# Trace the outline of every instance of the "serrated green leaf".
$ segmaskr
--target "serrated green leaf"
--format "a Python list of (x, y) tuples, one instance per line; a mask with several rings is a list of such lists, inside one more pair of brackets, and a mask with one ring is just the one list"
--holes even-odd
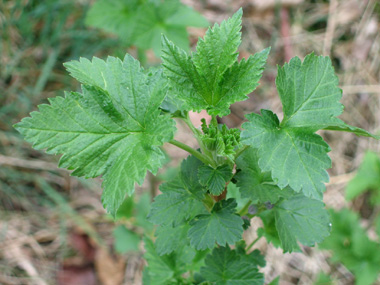
[(113, 232), (113, 235), (115, 239), (115, 250), (119, 253), (126, 253), (131, 251), (135, 251), (135, 252), (139, 251), (139, 244), (141, 240), (140, 236), (139, 236), (135, 233), (124, 226), (120, 225), (121, 226), (116, 227)]
[(202, 185), (207, 187), (211, 194), (216, 195), (220, 195), (224, 191), (226, 184), (232, 177), (232, 170), (230, 166), (226, 165), (219, 166), (215, 169), (209, 166), (204, 165), (199, 168), (198, 173), (199, 180)]
[(348, 184), (346, 188), (346, 196), (345, 194), (347, 200), (351, 200), (353, 199), (365, 191), (369, 190), (373, 190), (380, 191), (380, 160), (379, 156), (375, 153), (368, 151), (365, 156), (362, 162), (356, 175)]
[(306, 56), (303, 62), (297, 57), (292, 58), (289, 63), (285, 63), (283, 67), (278, 67), (278, 74), (276, 80), (276, 84), (283, 106), (284, 118), (280, 125), (283, 127), (299, 128), (300, 127), (313, 129), (314, 131), (322, 128), (327, 124), (333, 124), (337, 122), (336, 116), (339, 116), (343, 111), (343, 106), (339, 101), (342, 95), (342, 91), (338, 86), (338, 79), (335, 74), (329, 57), (315, 56), (313, 53)]
[(270, 48), (267, 48), (251, 56), (247, 59), (243, 58), (240, 62), (236, 62), (224, 72), (218, 84), (215, 88), (214, 100), (215, 110), (210, 109), (209, 113), (211, 114), (223, 116), (229, 114), (229, 111), (224, 111), (233, 103), (243, 101), (249, 98), (247, 95), (255, 90), (259, 85), (259, 80), (260, 80), (266, 63)]
[(145, 248), (146, 252), (144, 256), (148, 263), (147, 273), (149, 276), (150, 284), (153, 285), (181, 284), (182, 276), (190, 267), (195, 256), (195, 251), (189, 247), (184, 247), (179, 250), (168, 255), (164, 255), (160, 256), (156, 251), (155, 244), (154, 246), (153, 241), (146, 237), (144, 238)]
[(351, 131), (359, 135), (373, 136), (367, 132), (358, 128), (349, 126), (336, 117), (342, 113), (343, 105), (339, 102), (342, 91), (338, 87), (338, 80), (329, 58), (311, 54), (306, 56), (303, 62), (297, 57), (292, 59), (282, 67), (278, 67), (278, 75), (276, 79), (277, 88), (283, 105), (284, 118), (280, 124), (276, 115), (270, 111), (262, 110), (262, 116), (255, 114), (247, 115), (249, 122), (242, 125), (245, 130), (241, 132), (241, 142), (258, 149), (259, 161), (259, 167), (264, 171), (271, 171), (272, 178), (277, 182), (279, 187), (283, 188), (288, 185), (297, 192), (301, 191), (307, 196), (321, 200), (325, 187), (324, 183), (328, 181), (327, 168), (331, 167), (331, 162), (327, 154), (330, 149), (320, 136), (313, 133), (320, 129), (330, 129)]
[(206, 189), (199, 183), (197, 175), (199, 167), (204, 164), (192, 155), (182, 162), (180, 173), (171, 181), (160, 185), (161, 194), (157, 196), (152, 204), (151, 210), (149, 214), (148, 219), (153, 223), (161, 225), (176, 225), (181, 224), (184, 220), (188, 220), (199, 214), (207, 213), (206, 209), (203, 203), (204, 195), (206, 193)]
[(220, 247), (214, 249), (206, 258), (205, 263), (205, 267), (202, 267), (200, 273), (205, 280), (212, 282), (216, 285), (249, 284), (249, 285), (260, 284), (264, 284), (264, 277), (262, 273), (259, 273), (256, 265), (248, 262), (234, 250), (232, 250), (228, 247)]
[[(102, 199), (104, 207), (113, 215), (124, 200), (126, 194), (133, 194), (135, 182), (142, 184), (147, 170), (156, 173), (165, 157), (159, 146), (173, 138), (175, 128), (173, 120), (166, 116), (162, 116), (158, 108), (165, 96), (166, 91), (161, 80), (161, 74), (157, 73), (148, 75), (143, 73), (137, 61), (128, 55), (123, 61), (110, 57), (107, 62), (94, 58), (93, 62), (83, 59), (79, 62), (71, 62), (67, 66), (71, 73), (83, 83), (88, 84), (82, 87), (83, 93), (66, 93), (65, 98), (59, 97), (50, 99), (50, 105), (39, 105), (40, 112), (32, 112), (30, 118), (25, 118), (14, 127), (37, 149), (47, 148), (47, 153), (63, 154), (58, 165), (75, 171), (71, 175), (90, 177), (95, 177), (103, 174), (103, 185), (104, 189)], [(160, 90), (156, 84), (160, 84)]]
[(330, 234), (331, 224), (328, 212), (324, 208), (323, 202), (308, 198), (300, 194), (294, 196), (277, 204), (274, 208), (276, 222), (276, 226), (284, 253), (285, 252), (291, 252), (299, 249), (297, 241), (306, 246), (313, 246), (317, 243), (322, 242)]
[(332, 220), (332, 230), (331, 234), (324, 242), (319, 245), (320, 248), (327, 249), (332, 251), (331, 260), (335, 263), (339, 262), (345, 265), (355, 276), (356, 281), (355, 283), (360, 285), (373, 284), (373, 283), (380, 272), (379, 263), (380, 265), (380, 245), (368, 238), (367, 234), (360, 225), (359, 218), (357, 214), (347, 209), (343, 209), (338, 212), (331, 210), (330, 213)]
[[(201, 75), (206, 77), (206, 80), (212, 94), (217, 89), (219, 82), (225, 71), (237, 61), (238, 51), (241, 41), (242, 10), (241, 9), (227, 20), (224, 20), (220, 25), (216, 24), (211, 28), (208, 29), (204, 38), (200, 38), (197, 43), (196, 52), (193, 56), (192, 61)], [(214, 102), (213, 98), (209, 98), (213, 104)]]
[(242, 240), (243, 226), (243, 221), (240, 216), (235, 214), (236, 203), (233, 198), (227, 200), (223, 200), (215, 205), (212, 212), (207, 214), (199, 215), (190, 222), (191, 227), (188, 233), (188, 238), (189, 236), (191, 246), (198, 250), (211, 249), (215, 247), (217, 242), (218, 245), (224, 246), (228, 244), (232, 245), (237, 241)]
[(187, 233), (189, 229), (189, 225), (186, 223), (173, 227), (169, 225), (165, 226), (161, 226), (157, 228), (156, 232), (157, 238), (155, 243), (156, 245), (157, 253), (160, 255), (169, 254), (174, 251), (178, 248), (181, 248), (188, 244)]
[[(278, 231), (275, 224), (276, 223), (275, 218), (274, 211), (272, 210), (265, 210), (258, 215), (261, 219), (263, 223), (264, 227), (258, 229), (257, 232), (258, 236), (263, 237), (261, 236), (265, 237), (268, 243), (272, 243), (276, 248), (281, 247), (281, 242), (279, 236)], [(296, 251), (302, 251), (299, 249), (297, 250), (293, 250)]]
[(246, 261), (248, 263), (253, 264), (260, 267), (265, 267), (266, 265), (265, 257), (261, 254), (260, 250), (256, 249), (250, 253), (246, 255), (246, 247), (247, 247), (246, 243), (243, 239), (235, 245), (235, 249), (237, 253), (241, 256), (242, 260)]
[(260, 158), (258, 164), (262, 171), (271, 171), (272, 177), (280, 188), (284, 188), (288, 185), (296, 192), (302, 191), (306, 196), (321, 199), (325, 188), (324, 182), (328, 182), (329, 177), (326, 169), (331, 167), (331, 161), (327, 154), (330, 149), (320, 136), (301, 128), (281, 128), (277, 117), (273, 112), (266, 110), (261, 110), (262, 116), (254, 113), (247, 115), (249, 122), (243, 124), (244, 131), (242, 131), (241, 138), (242, 142), (258, 149), (258, 154)]
[(265, 267), (266, 265), (265, 257), (261, 254), (260, 250), (256, 249), (250, 253), (246, 255), (245, 260), (250, 263), (260, 267)]
[(241, 33), (240, 35), (242, 13), (240, 9), (234, 16), (218, 25), (217, 23), (213, 28), (208, 30), (204, 39), (199, 40), (196, 53), (192, 56), (188, 56), (185, 51), (176, 46), (164, 36), (162, 41), (163, 51), (162, 59), (166, 74), (170, 80), (178, 98), (184, 101), (184, 109), (189, 110), (200, 111), (205, 108), (210, 115), (215, 115), (224, 116), (230, 113), (229, 108), (230, 104), (247, 99), (247, 94), (253, 91), (258, 85), (269, 50), (269, 48), (251, 57), (247, 60), (237, 61), (238, 54), (237, 51), (241, 41)]
[(284, 189), (280, 189), (272, 180), (270, 172), (262, 172), (258, 165), (258, 158), (257, 149), (249, 148), (240, 155), (236, 161), (237, 168), (240, 170), (234, 177), (237, 181), (237, 185), (243, 198), (249, 198), (254, 203), (262, 203), (269, 202), (273, 204), (277, 202), (282, 197), (287, 198), (293, 195), (294, 191), (289, 187), (285, 187)]

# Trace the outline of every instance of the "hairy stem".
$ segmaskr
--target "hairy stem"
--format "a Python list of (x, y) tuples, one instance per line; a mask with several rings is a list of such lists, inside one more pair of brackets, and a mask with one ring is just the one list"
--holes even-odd
[(182, 118), (182, 119), (187, 125), (193, 133), (198, 143), (203, 154), (208, 157), (214, 162), (209, 164), (215, 168), (216, 167), (216, 163), (214, 161), (212, 157), (212, 153), (206, 149), (205, 145), (204, 145), (200, 136), (202, 135), (202, 132), (196, 128), (195, 128), (190, 119), (188, 111), (186, 114), (186, 118)]
[(173, 139), (174, 140), (169, 141), (169, 143), (174, 145), (188, 152), (193, 155), (207, 165), (212, 165), (210, 166), (216, 167), (215, 162), (210, 159), (206, 156), (189, 146), (185, 144)]
[(261, 239), (262, 236), (257, 237), (253, 242), (252, 240), (252, 243), (247, 246), (246, 251), (250, 250), (257, 241)]

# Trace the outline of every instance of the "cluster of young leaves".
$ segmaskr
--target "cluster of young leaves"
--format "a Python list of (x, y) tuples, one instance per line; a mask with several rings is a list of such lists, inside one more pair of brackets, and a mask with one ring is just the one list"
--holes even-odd
[(161, 53), (161, 34), (165, 34), (174, 41), (177, 45), (186, 50), (190, 49), (188, 35), (186, 28), (190, 26), (193, 27), (206, 27), (209, 25), (206, 19), (197, 12), (189, 7), (184, 5), (178, 0), (127, 0), (97, 0), (88, 12), (86, 18), (86, 24), (90, 26), (102, 29), (106, 31), (117, 35), (123, 43), (129, 46), (134, 45), (143, 50), (147, 50), (152, 48), (158, 57)]
[[(240, 243), (244, 230), (250, 226), (249, 218), (256, 216), (263, 220), (264, 227), (257, 233), (287, 252), (300, 251), (299, 243), (308, 246), (313, 246), (328, 236), (331, 229), (329, 214), (324, 208), (322, 197), (328, 177), (326, 169), (332, 166), (328, 155), (329, 147), (316, 132), (321, 129), (353, 132), (359, 135), (374, 136), (364, 130), (349, 126), (336, 117), (341, 114), (343, 107), (339, 102), (341, 95), (336, 76), (329, 58), (310, 54), (302, 61), (297, 57), (278, 69), (276, 84), (283, 105), (284, 117), (281, 122), (271, 110), (261, 110), (261, 114), (249, 114), (242, 131), (218, 125), (216, 118), (228, 115), (230, 105), (248, 98), (248, 94), (258, 86), (269, 51), (266, 49), (246, 59), (238, 60), (238, 50), (241, 40), (242, 11), (240, 9), (233, 17), (209, 29), (204, 38), (200, 39), (194, 53), (188, 54), (166, 37), (162, 37), (163, 59), (162, 69), (143, 70), (137, 61), (127, 54), (123, 61), (110, 57), (105, 61), (95, 58), (91, 61), (82, 58), (65, 64), (70, 74), (82, 83), (82, 93), (73, 92), (50, 100), (50, 105), (39, 105), (39, 112), (34, 112), (15, 126), (36, 149), (46, 148), (47, 152), (61, 154), (60, 166), (73, 170), (73, 175), (89, 177), (103, 176), (103, 205), (114, 216), (126, 197), (133, 193), (135, 183), (142, 183), (147, 171), (154, 173), (163, 165), (164, 155), (160, 148), (166, 141), (182, 148), (192, 154), (183, 162), (177, 176), (160, 186), (161, 194), (157, 196), (152, 204), (148, 219), (157, 226), (155, 245), (149, 237), (145, 238), (146, 256), (149, 265), (144, 274), (145, 284), (263, 284), (263, 278), (256, 268), (262, 264), (256, 253), (249, 253), (250, 247), (239, 246), (233, 250), (228, 247)], [(188, 124), (199, 144), (200, 149), (196, 150), (173, 139), (175, 128), (173, 117), (181, 119)], [(209, 126), (204, 123), (201, 130), (195, 128), (188, 119), (188, 111), (206, 110), (213, 118)], [(165, 108), (170, 101), (172, 108)]]

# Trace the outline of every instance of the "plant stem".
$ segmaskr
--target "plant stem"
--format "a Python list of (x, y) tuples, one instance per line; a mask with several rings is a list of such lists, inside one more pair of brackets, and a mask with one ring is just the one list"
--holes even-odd
[(188, 152), (193, 155), (207, 165), (212, 165), (210, 166), (216, 167), (215, 164), (215, 162), (210, 160), (209, 158), (191, 147), (185, 144), (173, 139), (174, 140), (169, 141), (169, 143), (174, 145)]
[(247, 145), (246, 145), (244, 146), (237, 151), (235, 155), (235, 160), (246, 150), (250, 147)]
[(238, 215), (243, 216), (247, 214), (248, 213), (248, 209), (250, 205), (252, 202), (253, 201), (249, 200), (238, 213)]
[(182, 119), (187, 125), (193, 133), (197, 141), (204, 156), (208, 158), (210, 162), (209, 163), (212, 167), (216, 168), (217, 165), (215, 161), (213, 160), (212, 155), (206, 148), (201, 139), (202, 132), (196, 128), (195, 128), (190, 119), (188, 111), (186, 114), (186, 118), (182, 118)]
[(186, 114), (186, 118), (182, 118), (182, 119), (188, 126), (194, 134), (198, 140), (198, 136), (202, 133), (196, 128), (195, 128), (190, 119), (188, 111)]
[(259, 240), (260, 240), (262, 236), (257, 237), (249, 246), (248, 244), (248, 247), (246, 248), (246, 252), (247, 251), (252, 248), (255, 243)]

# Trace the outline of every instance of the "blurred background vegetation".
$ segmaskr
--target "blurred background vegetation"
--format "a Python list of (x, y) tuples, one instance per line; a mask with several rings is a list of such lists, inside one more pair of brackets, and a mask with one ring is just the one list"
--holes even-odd
[[(95, 2), (88, 0), (0, 0), (0, 277), (0, 284), (141, 284), (143, 266), (141, 237), (143, 232), (152, 232), (152, 226), (145, 219), (152, 196), (156, 194), (158, 184), (172, 176), (178, 163), (186, 154), (167, 147), (169, 165), (156, 177), (150, 176), (134, 197), (126, 199), (115, 223), (105, 212), (100, 201), (100, 180), (88, 180), (71, 177), (69, 171), (57, 168), (58, 158), (32, 149), (11, 126), (53, 96), (63, 96), (63, 90), (75, 90), (80, 87), (64, 70), (62, 63), (81, 57), (90, 58), (94, 56), (104, 58), (108, 55), (123, 57), (127, 51), (138, 58), (147, 66), (159, 63), (157, 41), (151, 40), (156, 33), (166, 32), (190, 50), (206, 30), (207, 23), (220, 22), (234, 13), (239, 7), (243, 7), (243, 43), (240, 52), (244, 58), (271, 45), (271, 54), (259, 88), (246, 102), (233, 105), (231, 114), (220, 121), (231, 127), (239, 126), (244, 119), (244, 114), (266, 108), (281, 114), (281, 105), (275, 88), (276, 64), (282, 64), (294, 56), (302, 57), (312, 51), (331, 57), (340, 80), (346, 112), (343, 119), (347, 122), (375, 133), (380, 133), (380, 2), (376, 0), (184, 0), (185, 8), (167, 8), (160, 0), (151, 0), (158, 13), (155, 27), (145, 34), (145, 26), (152, 28), (150, 10), (139, 0), (113, 0), (96, 2), (103, 14), (90, 9)], [(352, 133), (334, 134), (321, 132), (332, 148), (330, 155), (333, 162), (325, 199), (326, 206), (340, 213), (342, 208), (350, 208), (351, 214), (342, 215), (332, 213), (334, 221), (344, 229), (347, 222), (353, 226), (345, 232), (334, 232), (332, 238), (322, 246), (326, 251), (303, 247), (304, 253), (286, 254), (261, 240), (256, 246), (266, 255), (267, 265), (263, 270), (268, 281), (280, 275), (282, 284), (371, 284), (357, 274), (373, 275), (379, 283), (378, 268), (380, 221), (380, 162), (375, 162), (380, 152), (380, 144), (372, 139), (355, 137)], [(178, 140), (189, 140), (186, 130), (179, 126)], [(362, 167), (357, 171), (367, 150), (371, 150)], [(246, 240), (256, 239), (254, 232), (246, 234)], [(346, 184), (355, 177), (348, 187), (345, 195)], [(254, 230), (261, 225), (253, 223)], [(358, 248), (355, 244), (368, 245)]]

